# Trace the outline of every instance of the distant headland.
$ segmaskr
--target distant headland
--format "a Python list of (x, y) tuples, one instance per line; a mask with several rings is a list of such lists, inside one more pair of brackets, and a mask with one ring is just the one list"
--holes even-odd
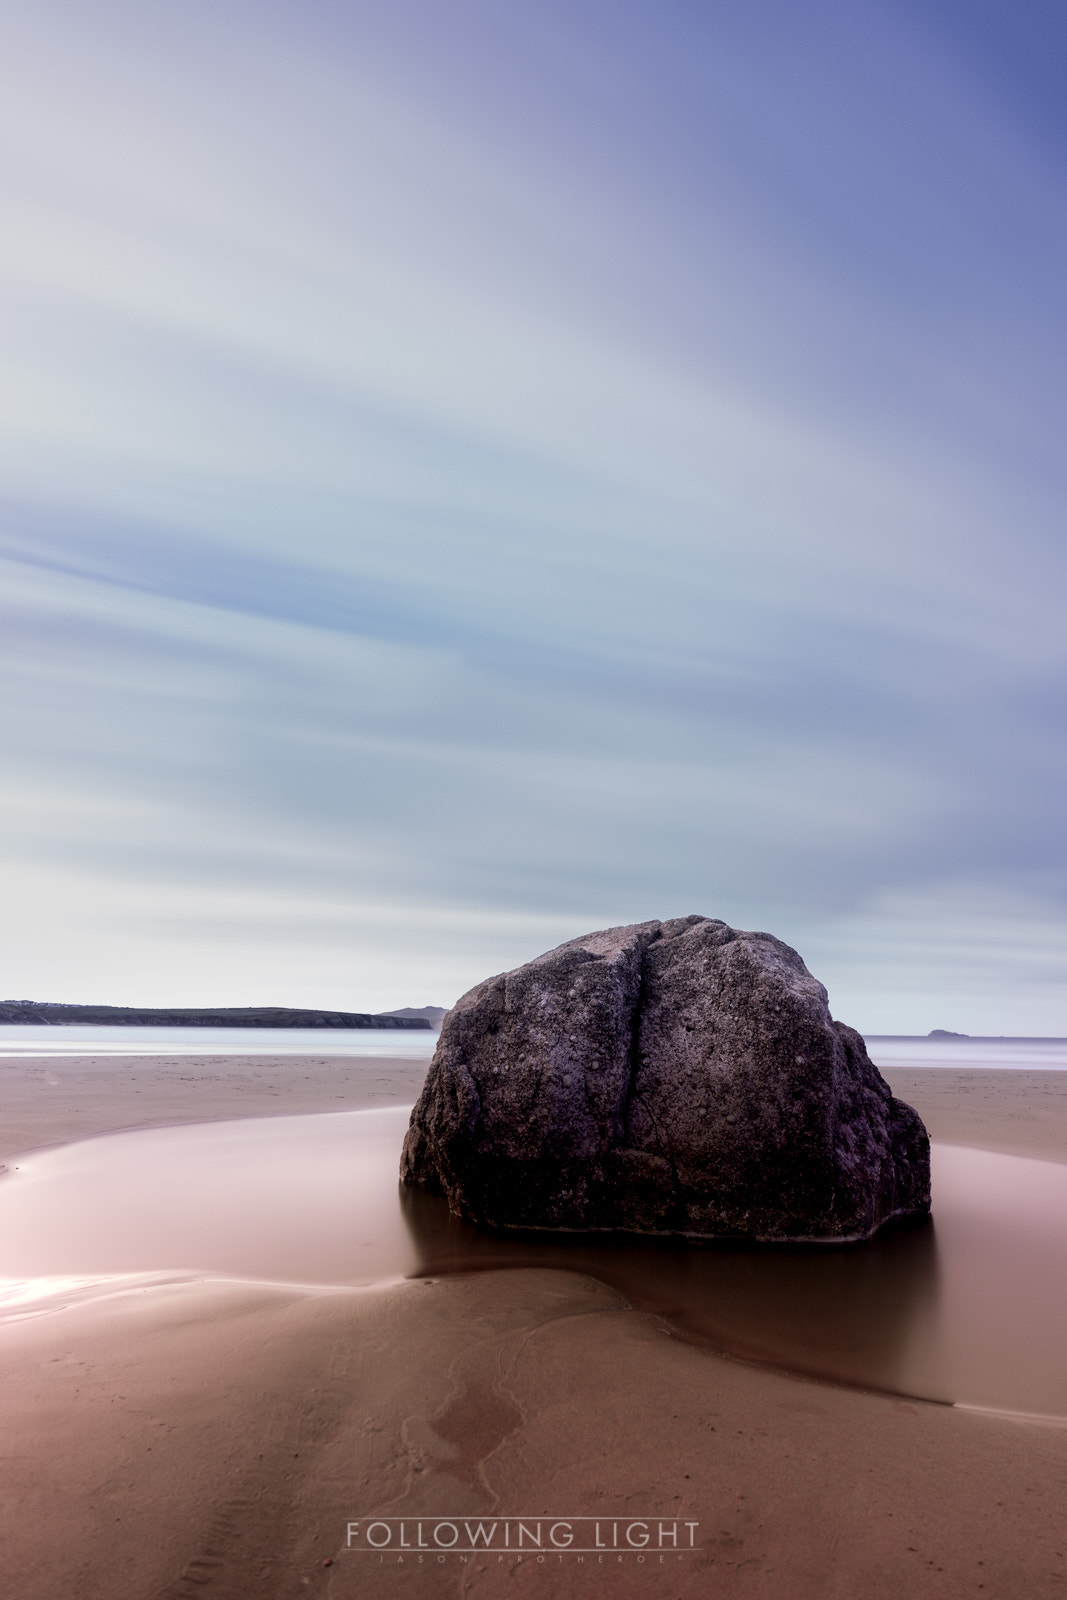
[(0, 1024), (57, 1025), (98, 1025), (117, 1026), (301, 1029), (315, 1028), (358, 1029), (435, 1030), (446, 1013), (444, 1008), (429, 1006), (374, 1014), (282, 1007), (159, 1008), (22, 1001), (0, 1001)]

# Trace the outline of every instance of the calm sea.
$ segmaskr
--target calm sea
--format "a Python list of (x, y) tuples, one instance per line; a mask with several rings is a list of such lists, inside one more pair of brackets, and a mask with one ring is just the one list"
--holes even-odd
[(33, 1055), (62, 1056), (282, 1055), (385, 1056), (404, 1058), (430, 1058), (438, 1037), (433, 1030), (210, 1028), (56, 1025), (0, 1025), (0, 1057)]
[[(438, 1037), (434, 1031), (406, 1030), (155, 1028), (64, 1025), (56, 1026), (0, 1025), (0, 1057), (16, 1055), (78, 1055), (304, 1055), (389, 1056), (413, 1059), (430, 1058)], [(915, 1036), (867, 1036), (869, 1054), (882, 1067), (953, 1067), (1067, 1070), (1067, 1038), (972, 1038), (937, 1040)]]
[(926, 1037), (868, 1035), (866, 1039), (869, 1054), (874, 1063), (885, 1068), (985, 1068), (1043, 1070), (1067, 1070), (1067, 1038), (985, 1038), (975, 1037), (945, 1040), (932, 1040)]

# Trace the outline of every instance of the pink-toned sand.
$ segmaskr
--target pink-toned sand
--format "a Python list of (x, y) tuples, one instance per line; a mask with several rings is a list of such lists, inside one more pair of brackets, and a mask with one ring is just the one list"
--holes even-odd
[[(4, 1457), (0, 1520), (4, 1592), (23, 1600), (134, 1600), (203, 1595), (213, 1600), (445, 1595), (717, 1596), (774, 1600), (905, 1600), (967, 1595), (1027, 1600), (1066, 1593), (1067, 1429), (832, 1387), (728, 1360), (687, 1344), (593, 1278), (541, 1269), (412, 1281), (385, 1290), (319, 1292), (213, 1282), (150, 1287), (0, 1328)], [(1, 1155), (130, 1125), (410, 1101), (422, 1069), (412, 1062), (257, 1060), (37, 1060), (0, 1071)], [(681, 1559), (552, 1556), (391, 1559), (344, 1549), (349, 1520), (489, 1515), (698, 1521), (698, 1548)], [(908, 1071), (889, 1075), (943, 1139), (1067, 1160), (1067, 1073)]]

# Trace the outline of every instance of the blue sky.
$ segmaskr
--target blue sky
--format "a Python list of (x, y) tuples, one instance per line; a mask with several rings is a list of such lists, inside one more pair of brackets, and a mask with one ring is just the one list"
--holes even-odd
[(14, 997), (177, 1003), (446, 1004), (476, 980), (595, 925), (699, 911), (787, 937), (829, 987), (835, 1013), (869, 1030), (1067, 1033), (1067, 875), (1064, 857), (1064, 339), (1067, 16), (1053, 4), (565, 0), (525, 8), (475, 3), (15, 5), (0, 67), (4, 247), (0, 270), (0, 601), (4, 678), (1, 989)]

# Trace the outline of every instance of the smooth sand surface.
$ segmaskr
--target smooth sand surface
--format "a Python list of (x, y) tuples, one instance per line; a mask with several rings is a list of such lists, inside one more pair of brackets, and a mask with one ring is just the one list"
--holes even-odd
[(14, 1155), (125, 1129), (260, 1116), (355, 1109), (388, 1104), (414, 1104), (424, 1080), (435, 1036), (429, 1042), (426, 1060), (388, 1057), (268, 1055), (232, 1056), (0, 1056), (0, 1162), (6, 1163)]
[(1067, 1162), (1067, 1072), (1050, 1070), (938, 1069), (895, 1068), (881, 1071), (895, 1094), (917, 1108), (934, 1140)]
[[(1067, 1428), (838, 1388), (731, 1361), (686, 1343), (603, 1284), (576, 1273), (534, 1269), (414, 1281), (378, 1291), (300, 1292), (262, 1285), (193, 1282), (143, 1288), (0, 1328), (4, 1467), (0, 1520), (6, 1592), (26, 1600), (134, 1600), (188, 1596), (237, 1597), (570, 1594), (752, 1597), (756, 1600), (905, 1600), (970, 1595), (1008, 1600), (1063, 1595), (1066, 1589)], [(566, 1558), (385, 1559), (344, 1549), (346, 1523), (375, 1516), (484, 1515), (696, 1519), (699, 1549), (682, 1560)], [(912, 1099), (946, 1137), (1062, 1159), (1067, 1074), (965, 1073), (980, 1082), (955, 1097), (941, 1071), (890, 1075), (897, 1093), (913, 1077)], [(66, 1098), (82, 1134), (131, 1125), (128, 1060), (113, 1061)], [(195, 1082), (184, 1113), (172, 1082), (157, 1106), (147, 1079), (141, 1083), (143, 1121), (194, 1121), (202, 1114)], [(204, 1066), (221, 1105), (248, 1085), (222, 1081), (249, 1062)], [(329, 1109), (303, 1102), (297, 1077), (275, 1110)], [(31, 1119), (35, 1144), (52, 1143), (46, 1122)], [(417, 1064), (390, 1061), (369, 1070), (399, 1074)], [(368, 1064), (347, 1058), (343, 1069), (355, 1078)], [(99, 1084), (95, 1125), (87, 1096)], [(172, 1069), (197, 1077), (188, 1057)]]

